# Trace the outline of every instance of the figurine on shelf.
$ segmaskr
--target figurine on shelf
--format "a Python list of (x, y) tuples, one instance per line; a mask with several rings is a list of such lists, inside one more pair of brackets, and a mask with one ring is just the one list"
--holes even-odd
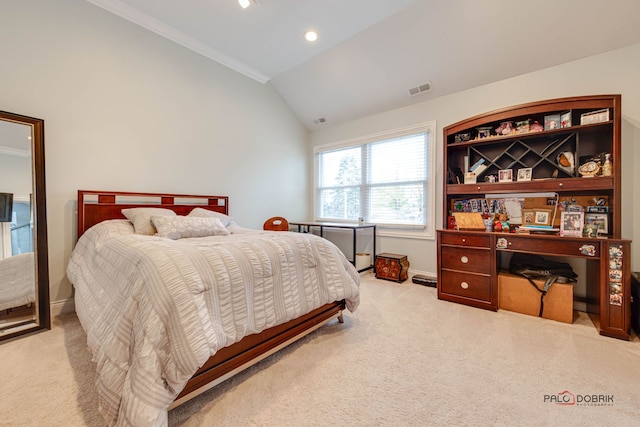
[(602, 176), (612, 176), (613, 171), (612, 170), (612, 164), (611, 155), (610, 153), (606, 153), (605, 155), (604, 153), (604, 162), (602, 166)]
[(537, 121), (534, 121), (530, 126), (530, 132), (540, 132), (544, 130), (544, 126)]
[(447, 228), (451, 230), (453, 230), (457, 229), (457, 224), (454, 216), (453, 215), (449, 215), (448, 217), (448, 221)]
[(530, 121), (531, 120), (527, 119), (526, 120), (518, 121), (516, 124), (516, 132), (520, 134), (521, 133), (528, 133), (530, 130)]
[(500, 124), (495, 130), (495, 131), (497, 135), (508, 135), (512, 132), (513, 128), (513, 122), (509, 121), (505, 121)]
[(482, 127), (478, 127), (477, 129), (478, 135), (478, 139), (486, 138), (491, 136), (491, 132), (492, 128), (489, 126), (486, 126)]

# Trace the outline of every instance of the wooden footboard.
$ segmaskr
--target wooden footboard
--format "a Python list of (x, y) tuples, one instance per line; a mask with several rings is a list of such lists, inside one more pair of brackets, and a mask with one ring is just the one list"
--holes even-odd
[(186, 385), (169, 409), (177, 406), (213, 387), (245, 369), (257, 363), (272, 354), (303, 337), (336, 317), (342, 322), (342, 312), (346, 306), (344, 300), (325, 305), (301, 317), (275, 327), (270, 328), (260, 333), (251, 335), (232, 345), (220, 350), (204, 364)]

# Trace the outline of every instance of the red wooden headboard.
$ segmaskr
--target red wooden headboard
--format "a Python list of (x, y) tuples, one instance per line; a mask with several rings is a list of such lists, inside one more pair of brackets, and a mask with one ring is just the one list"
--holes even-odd
[(77, 238), (80, 238), (85, 231), (97, 223), (110, 219), (126, 219), (120, 210), (137, 207), (151, 207), (171, 209), (179, 215), (187, 215), (193, 208), (198, 207), (214, 211), (228, 215), (228, 196), (211, 196), (153, 193), (120, 192), (106, 191), (96, 191), (78, 190)]

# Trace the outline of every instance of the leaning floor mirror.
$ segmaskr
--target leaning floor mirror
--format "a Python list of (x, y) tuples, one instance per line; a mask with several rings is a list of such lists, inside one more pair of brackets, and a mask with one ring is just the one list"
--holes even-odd
[(44, 157), (44, 120), (0, 111), (0, 340), (5, 340), (43, 329), (50, 329), (49, 285), (48, 263)]

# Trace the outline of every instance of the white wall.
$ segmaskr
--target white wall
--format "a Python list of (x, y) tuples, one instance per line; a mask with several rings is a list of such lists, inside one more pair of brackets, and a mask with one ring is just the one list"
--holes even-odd
[(44, 119), (51, 302), (71, 299), (72, 288), (65, 275), (66, 266), (75, 241), (77, 189), (186, 193), (230, 196), (230, 213), (240, 225), (260, 228), (265, 219), (276, 214), (291, 218), (303, 218), (308, 215), (307, 203), (308, 173), (310, 152), (305, 129), (269, 85), (263, 85), (81, 0), (24, 0), (3, 2), (0, 14), (0, 49), (2, 60), (0, 71), (0, 109)]
[[(559, 97), (598, 94), (622, 94), (622, 114), (623, 118), (622, 143), (623, 159), (614, 159), (622, 162), (623, 173), (622, 196), (622, 237), (633, 239), (632, 260), (632, 271), (640, 270), (640, 226), (635, 225), (633, 212), (640, 212), (640, 198), (638, 194), (640, 171), (640, 148), (636, 148), (640, 142), (640, 85), (637, 72), (640, 68), (640, 44), (618, 50), (473, 89), (339, 125), (314, 131), (310, 137), (313, 146), (339, 141), (432, 120), (437, 122), (437, 187), (436, 225), (442, 225), (442, 129), (451, 124), (477, 114), (518, 104)], [(378, 252), (391, 252), (407, 254), (413, 272), (417, 271), (436, 274), (436, 245), (434, 240), (412, 240), (386, 237), (379, 240)]]
[(28, 196), (33, 192), (31, 184), (32, 182), (32, 173), (31, 158), (4, 154), (0, 153), (0, 192), (8, 192), (17, 195)]
[[(45, 119), (45, 138), (50, 277), (52, 301), (64, 301), (73, 295), (64, 272), (75, 241), (75, 205), (77, 189), (164, 192), (230, 195), (230, 212), (242, 226), (260, 227), (264, 219), (276, 214), (295, 219), (310, 218), (311, 155), (305, 130), (270, 86), (262, 85), (81, 0), (24, 0), (3, 2), (0, 17), (0, 94), (0, 109)], [(441, 189), (442, 128), (466, 117), (515, 104), (556, 97), (603, 93), (623, 94), (623, 235), (634, 240), (633, 270), (640, 270), (640, 227), (634, 227), (632, 211), (640, 212), (640, 197), (635, 197), (640, 171), (635, 166), (640, 158), (640, 149), (633, 149), (640, 141), (640, 86), (635, 75), (640, 66), (640, 45), (586, 59), (314, 132), (311, 136), (313, 146), (433, 120), (438, 121), (437, 188)], [(379, 241), (378, 252), (407, 253), (413, 270), (436, 273), (435, 241), (386, 238)], [(437, 224), (441, 223), (439, 204), (436, 208)], [(443, 199), (439, 189), (436, 200)]]

